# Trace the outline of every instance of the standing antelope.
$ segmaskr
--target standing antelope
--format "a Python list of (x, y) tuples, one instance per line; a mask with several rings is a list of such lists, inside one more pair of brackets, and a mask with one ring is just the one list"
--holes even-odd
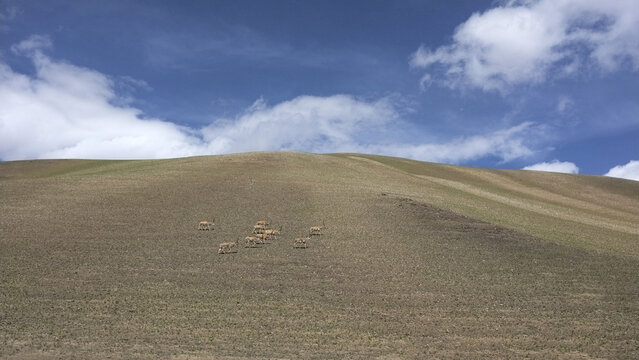
[(200, 221), (199, 223), (198, 230), (214, 230), (215, 223), (214, 225), (215, 218), (214, 220), (213, 218), (213, 222), (205, 221)]
[(293, 247), (296, 248), (301, 248), (299, 247), (307, 248), (307, 241), (310, 240), (310, 236), (308, 237), (304, 237), (296, 238), (294, 241)]
[(282, 227), (281, 225), (279, 230), (273, 229), (268, 229), (264, 230), (264, 234), (273, 239), (277, 239), (277, 235), (281, 235), (280, 234)]
[(238, 241), (237, 239), (233, 242), (225, 242), (221, 243), (219, 247), (218, 254), (225, 254), (230, 250), (238, 245)]
[(245, 239), (245, 240), (247, 244), (245, 247), (255, 247), (259, 239), (253, 236), (247, 236)]
[(267, 220), (258, 220), (256, 223), (256, 225), (268, 226), (269, 224)]
[(255, 226), (254, 224), (253, 234), (261, 234), (265, 232), (266, 231), (266, 227), (265, 225), (257, 224)]
[(322, 235), (322, 231), (325, 227), (325, 224), (323, 220), (322, 224), (324, 225), (320, 226), (312, 226), (310, 229), (310, 234), (311, 236), (316, 235)]
[(268, 238), (270, 237), (263, 233), (259, 233), (261, 234), (255, 234), (256, 239), (262, 244), (264, 244), (266, 240), (270, 239)]

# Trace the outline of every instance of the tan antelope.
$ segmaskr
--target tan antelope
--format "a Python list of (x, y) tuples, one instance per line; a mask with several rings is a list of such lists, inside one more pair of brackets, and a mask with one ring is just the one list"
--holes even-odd
[(237, 239), (233, 242), (225, 242), (221, 243), (219, 247), (218, 254), (225, 254), (230, 250), (238, 245), (238, 241)]
[(253, 234), (261, 234), (265, 232), (266, 230), (266, 225), (256, 224), (253, 229)]
[(265, 240), (271, 239), (266, 234), (262, 233), (258, 234), (255, 234), (256, 239), (260, 242), (259, 243), (263, 244), (267, 241)]
[(295, 248), (299, 248), (304, 247), (302, 248), (307, 248), (307, 241), (311, 240), (310, 239), (310, 235), (309, 237), (304, 237), (296, 238), (294, 241), (293, 247)]
[(323, 220), (323, 225), (321, 226), (314, 226), (310, 227), (310, 236), (317, 235), (322, 235), (322, 231), (325, 227), (325, 224)]
[(256, 225), (261, 225), (265, 227), (269, 225), (268, 221), (266, 220), (258, 220), (256, 223)]
[(245, 247), (255, 247), (258, 241), (258, 238), (254, 236), (247, 236), (245, 239), (245, 240), (247, 244)]
[(199, 223), (198, 230), (214, 230), (215, 223), (214, 225), (215, 218), (214, 220), (213, 218), (213, 222), (205, 221), (200, 221)]
[(278, 234), (279, 236), (282, 228), (282, 226), (280, 226), (279, 230), (273, 229), (268, 229), (264, 230), (264, 234), (268, 236), (268, 237), (276, 240)]

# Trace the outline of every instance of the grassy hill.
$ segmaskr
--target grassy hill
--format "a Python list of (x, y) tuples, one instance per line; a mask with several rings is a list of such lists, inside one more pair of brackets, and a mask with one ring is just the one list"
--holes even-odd
[[(0, 358), (174, 358), (178, 359), (303, 358), (395, 359), (400, 358), (639, 358), (639, 182), (603, 177), (461, 167), (358, 154), (319, 155), (278, 152), (146, 161), (49, 160), (0, 163)], [(283, 233), (278, 239), (252, 249), (242, 243), (257, 220), (266, 218)], [(293, 249), (293, 238), (308, 234), (309, 226), (325, 224), (324, 235), (312, 237), (307, 249)], [(236, 253), (218, 255), (219, 243), (240, 239)], [(197, 231), (198, 221), (215, 219), (215, 231)]]

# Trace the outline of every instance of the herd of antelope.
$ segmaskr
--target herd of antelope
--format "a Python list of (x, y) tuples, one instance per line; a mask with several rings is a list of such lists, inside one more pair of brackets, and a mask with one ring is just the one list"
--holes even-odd
[[(245, 248), (251, 248), (255, 247), (259, 244), (265, 244), (269, 241), (276, 240), (282, 230), (282, 226), (277, 229), (272, 228), (267, 220), (258, 220), (254, 226), (251, 234), (245, 237)], [(307, 248), (310, 240), (313, 236), (323, 235), (323, 230), (325, 227), (324, 221), (321, 226), (314, 226), (310, 227), (308, 235), (305, 237), (299, 237), (294, 239), (293, 244), (293, 248)], [(239, 238), (232, 242), (224, 242), (219, 245), (218, 254), (226, 254), (230, 252), (237, 253)], [(198, 230), (204, 230), (209, 231), (215, 229), (214, 218), (213, 221), (199, 221)]]
[(245, 238), (246, 243), (246, 247), (254, 247), (258, 244), (265, 244), (269, 240), (275, 240), (280, 233), (282, 227), (278, 230), (270, 228), (267, 220), (258, 220), (253, 227), (252, 234)]

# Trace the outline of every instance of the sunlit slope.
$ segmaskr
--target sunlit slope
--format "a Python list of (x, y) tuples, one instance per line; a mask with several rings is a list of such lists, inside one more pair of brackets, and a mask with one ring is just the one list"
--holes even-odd
[(344, 158), (372, 161), (402, 172), (409, 177), (414, 177), (414, 181), (406, 180), (388, 188), (438, 206), (479, 219), (519, 230), (561, 244), (596, 250), (627, 254), (635, 257), (639, 256), (639, 182), (607, 177), (515, 170), (498, 170), (464, 167), (414, 161), (405, 159), (366, 155), (337, 155)]
[[(274, 213), (273, 207), (289, 206), (293, 208), (319, 206), (306, 197), (303, 204), (278, 193), (283, 188), (302, 186), (312, 193), (350, 191), (355, 196), (374, 196), (384, 193), (395, 196), (409, 197), (474, 218), (515, 229), (560, 244), (639, 257), (639, 182), (599, 176), (575, 175), (532, 171), (483, 169), (422, 162), (398, 158), (356, 154), (317, 155), (290, 153), (256, 153), (224, 156), (152, 161), (117, 161), (59, 160), (0, 163), (0, 179), (35, 179), (55, 176), (88, 177), (112, 176), (127, 173), (143, 182), (138, 183), (130, 177), (131, 186), (149, 186), (155, 182), (161, 183), (180, 181), (185, 185), (202, 186), (200, 195), (218, 196), (212, 183), (221, 180), (234, 182), (237, 193), (232, 196), (257, 214)], [(187, 212), (198, 213), (197, 205), (202, 196), (188, 201), (195, 206)], [(208, 176), (210, 181), (206, 186), (196, 184)]]

